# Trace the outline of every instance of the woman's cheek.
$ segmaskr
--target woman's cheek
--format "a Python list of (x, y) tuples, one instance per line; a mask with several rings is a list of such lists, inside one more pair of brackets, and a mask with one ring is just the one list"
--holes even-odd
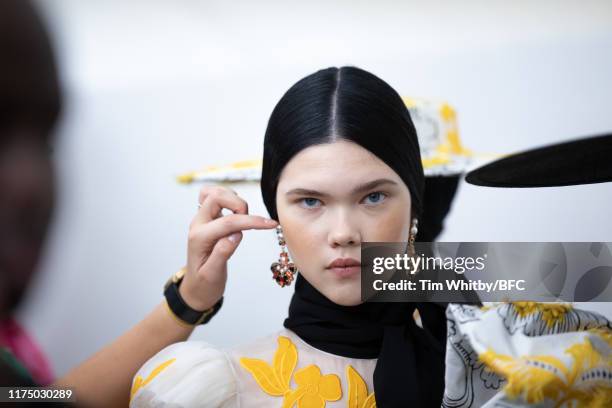
[(297, 229), (299, 236), (293, 240), (294, 244), (289, 247), (294, 262), (299, 270), (306, 270), (306, 277), (312, 279), (316, 279), (316, 275), (312, 277), (312, 273), (320, 268), (319, 261), (323, 249), (323, 245), (326, 241), (312, 227), (305, 224), (301, 226), (301, 229)]
[[(408, 240), (409, 228), (410, 219), (403, 220), (402, 216), (385, 216), (378, 220), (375, 227), (372, 235), (374, 238), (370, 238), (367, 240), (374, 242), (400, 242)], [(402, 220), (405, 222), (398, 222), (398, 220)]]
[(309, 250), (309, 240), (312, 236), (312, 232), (309, 227), (309, 225), (303, 217), (295, 216), (294, 214), (288, 213), (281, 221), (284, 236), (289, 250), (293, 258), (300, 258), (300, 255)]
[(310, 256), (320, 250), (316, 245), (317, 241), (320, 245), (321, 242), (317, 233), (307, 224), (296, 224), (292, 230), (296, 233), (287, 238), (287, 244), (294, 254), (295, 259), (303, 259), (303, 255), (306, 259), (310, 255)]

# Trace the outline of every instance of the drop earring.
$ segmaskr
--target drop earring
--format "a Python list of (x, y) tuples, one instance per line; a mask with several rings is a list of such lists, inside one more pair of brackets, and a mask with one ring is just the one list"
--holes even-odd
[(273, 278), (276, 282), (280, 287), (289, 286), (294, 279), (294, 276), (298, 271), (294, 264), (289, 261), (289, 256), (286, 247), (286, 243), (282, 232), (282, 228), (279, 224), (276, 228), (278, 243), (281, 247), (281, 250), (278, 262), (271, 263), (271, 270), (273, 274)]
[[(415, 239), (418, 232), (418, 220), (417, 218), (413, 218), (410, 230), (409, 237), (409, 249), (410, 257), (415, 257), (416, 253), (414, 246)], [(418, 268), (417, 270), (413, 271), (413, 273), (418, 273)]]

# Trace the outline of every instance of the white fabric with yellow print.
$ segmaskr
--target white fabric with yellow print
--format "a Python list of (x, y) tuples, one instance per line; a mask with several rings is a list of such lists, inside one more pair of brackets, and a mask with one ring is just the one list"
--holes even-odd
[(612, 407), (612, 326), (608, 320), (597, 313), (576, 309), (571, 304), (559, 303), (513, 302), (496, 304), (482, 307), (454, 304), (450, 304), (447, 309), (448, 333), (446, 364), (446, 387), (443, 408), (455, 407), (524, 407), (528, 406), (578, 408)]
[[(531, 302), (514, 302), (489, 305), (481, 307), (449, 303), (447, 310), (448, 334), (446, 361), (446, 386), (443, 407), (565, 407), (579, 408), (612, 406), (612, 325), (606, 318), (596, 313), (577, 309), (568, 304), (551, 304)], [(376, 406), (372, 380), (377, 359), (355, 359), (338, 356), (313, 348), (287, 328), (244, 346), (223, 350), (201, 341), (182, 342), (169, 346), (153, 357), (139, 370), (133, 381), (130, 407), (221, 407), (225, 408), (270, 407), (321, 408), (325, 407), (372, 408)]]
[(187, 341), (168, 346), (143, 365), (135, 377), (132, 386), (130, 408), (150, 407), (216, 407), (231, 408), (266, 407), (335, 408), (371, 408), (375, 407), (372, 379), (377, 359), (360, 359), (338, 356), (313, 348), (288, 329), (284, 329), (246, 345), (226, 350), (218, 349), (203, 341)]

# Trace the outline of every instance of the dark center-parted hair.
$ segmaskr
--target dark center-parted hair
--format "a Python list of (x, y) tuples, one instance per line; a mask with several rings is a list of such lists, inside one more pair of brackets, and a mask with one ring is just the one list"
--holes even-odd
[(273, 110), (265, 133), (261, 183), (262, 197), (271, 218), (278, 220), (275, 196), (280, 175), (284, 167), (297, 153), (310, 146), (334, 142), (340, 139), (354, 142), (372, 153), (384, 162), (398, 174), (410, 191), (412, 204), (412, 214), (417, 217), (422, 213), (423, 203), (424, 177), (416, 131), (407, 108), (396, 91), (384, 81), (371, 73), (355, 67), (346, 66), (339, 68), (333, 67), (317, 71), (294, 84), (282, 97)]

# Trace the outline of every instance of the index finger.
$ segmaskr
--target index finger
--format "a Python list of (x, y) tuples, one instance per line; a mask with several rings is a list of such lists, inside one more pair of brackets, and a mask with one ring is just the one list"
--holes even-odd
[(248, 206), (247, 202), (232, 191), (225, 188), (220, 187), (211, 190), (205, 194), (200, 194), (204, 199), (194, 219), (194, 223), (206, 223), (222, 216), (222, 209), (225, 208), (230, 210), (235, 214), (248, 214)]
[(218, 240), (224, 237), (231, 235), (232, 233), (247, 230), (259, 230), (275, 228), (278, 224), (276, 221), (260, 216), (241, 214), (230, 214), (216, 219), (208, 223), (195, 226), (190, 232), (192, 239), (196, 241), (201, 242), (201, 246), (204, 251), (211, 249)]

